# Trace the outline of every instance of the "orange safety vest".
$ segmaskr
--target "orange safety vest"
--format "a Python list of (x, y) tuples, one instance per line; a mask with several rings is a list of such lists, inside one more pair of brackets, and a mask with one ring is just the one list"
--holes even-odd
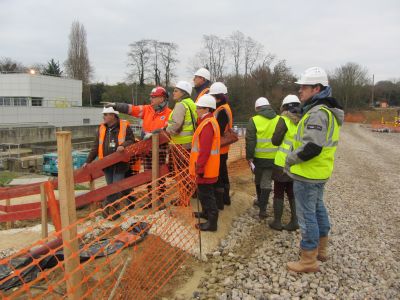
[[(214, 115), (217, 120), (217, 118), (220, 111), (225, 110), (227, 114), (229, 121), (225, 129), (224, 128), (224, 133), (233, 128), (233, 117), (231, 109), (229, 105), (228, 104), (224, 104), (220, 106), (214, 111)], [(223, 154), (229, 153), (230, 145), (226, 145), (228, 146), (221, 147), (220, 153)]]
[(196, 99), (195, 103), (197, 103), (198, 99), (202, 96), (208, 93), (209, 92), (209, 88), (208, 87), (204, 89), (199, 93), (199, 94)]
[(200, 146), (199, 136), (203, 128), (209, 123), (211, 123), (213, 127), (214, 133), (212, 144), (211, 151), (209, 158), (205, 166), (204, 178), (214, 178), (219, 176), (220, 154), (220, 132), (218, 123), (215, 117), (211, 117), (204, 120), (197, 128), (193, 136), (192, 145), (190, 156), (189, 167), (189, 175), (196, 177), (196, 164), (198, 157), (200, 153), (201, 145)]
[[(101, 159), (104, 157), (103, 148), (107, 127), (106, 128), (105, 124), (101, 124), (99, 127), (99, 139), (98, 154), (98, 158)], [(120, 120), (119, 126), (118, 141), (118, 145), (120, 145), (125, 142), (127, 127), (131, 124), (126, 120)]]
[(131, 115), (134, 117), (143, 119), (143, 123), (142, 126), (144, 133), (149, 133), (155, 130), (160, 129), (167, 127), (168, 123), (169, 116), (172, 111), (169, 107), (165, 107), (161, 112), (156, 112), (151, 105), (139, 105), (137, 106), (132, 106), (132, 110)]

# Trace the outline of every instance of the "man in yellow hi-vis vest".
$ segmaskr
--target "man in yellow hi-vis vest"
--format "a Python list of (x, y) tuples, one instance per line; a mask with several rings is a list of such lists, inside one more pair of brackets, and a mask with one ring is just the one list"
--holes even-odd
[(259, 215), (260, 219), (266, 219), (267, 215), (266, 211), (267, 211), (268, 200), (271, 192), (272, 185), (272, 181), (271, 177), (274, 160), (278, 147), (273, 145), (271, 140), (279, 117), (271, 107), (268, 100), (263, 97), (256, 100), (255, 107), (256, 115), (249, 120), (246, 131), (246, 158), (251, 166), (254, 166), (255, 180), (257, 196), (256, 204), (260, 207)]
[(296, 204), (296, 211), (301, 232), (301, 256), (299, 261), (287, 263), (288, 270), (299, 272), (317, 272), (319, 268), (318, 260), (327, 261), (327, 253), (328, 235), (330, 228), (328, 213), (325, 207), (323, 199), (324, 185), (332, 174), (334, 163), (334, 156), (338, 142), (340, 129), (344, 118), (344, 113), (340, 105), (331, 95), (331, 90), (326, 72), (318, 67), (313, 67), (306, 70), (296, 83), (300, 85), (299, 93), (302, 104), (302, 117), (298, 124), (291, 151), (286, 158), (285, 168), (288, 174), (294, 181), (293, 186)]

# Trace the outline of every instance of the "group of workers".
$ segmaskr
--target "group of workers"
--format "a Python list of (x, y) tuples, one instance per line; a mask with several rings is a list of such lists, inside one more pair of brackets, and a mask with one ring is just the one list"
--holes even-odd
[[(263, 97), (258, 98), (255, 103), (256, 114), (249, 120), (246, 130), (246, 158), (255, 175), (256, 199), (254, 204), (259, 207), (259, 219), (267, 219), (267, 208), (273, 184), (273, 220), (268, 225), (275, 230), (294, 230), (301, 228), (300, 261), (287, 263), (288, 269), (298, 272), (315, 272), (319, 270), (319, 261), (326, 261), (327, 257), (328, 234), (330, 230), (329, 218), (323, 199), (324, 185), (333, 172), (334, 158), (344, 114), (341, 106), (333, 97), (326, 72), (317, 66), (306, 70), (296, 84), (300, 85), (299, 96), (289, 95), (283, 99), (279, 115), (273, 110), (267, 98)], [(124, 103), (107, 103), (103, 111), (104, 121), (99, 128), (95, 145), (89, 155), (87, 163), (117, 151), (124, 151), (124, 148), (134, 142), (133, 134), (127, 122), (118, 118), (119, 113), (129, 114), (143, 120), (143, 137), (162, 130), (168, 134), (173, 144), (190, 153), (189, 172), (196, 179), (197, 187), (197, 195), (203, 209), (195, 213), (196, 217), (206, 220), (196, 225), (200, 231), (217, 231), (219, 210), (223, 210), (225, 205), (231, 205), (230, 188), (227, 164), (229, 145), (221, 146), (221, 139), (232, 129), (233, 121), (232, 112), (228, 102), (228, 89), (222, 82), (210, 83), (210, 72), (202, 67), (194, 75), (194, 93), (191, 82), (180, 81), (174, 86), (172, 98), (176, 103), (172, 111), (168, 106), (169, 93), (162, 87), (157, 87), (152, 90), (150, 96), (151, 105), (141, 105), (135, 106)], [(122, 162), (104, 169), (107, 185), (125, 178), (126, 166)], [(282, 220), (285, 192), (288, 200), (291, 213), (290, 223), (283, 225)], [(169, 146), (160, 145), (160, 164), (165, 164)], [(107, 208), (121, 195), (115, 194), (107, 197), (103, 204)], [(144, 170), (151, 169), (151, 154), (144, 157)]]

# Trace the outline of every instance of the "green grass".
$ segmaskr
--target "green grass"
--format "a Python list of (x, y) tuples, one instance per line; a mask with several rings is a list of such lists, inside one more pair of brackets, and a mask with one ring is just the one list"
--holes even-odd
[(14, 172), (7, 171), (4, 171), (0, 172), (0, 186), (3, 187), (5, 186), (12, 180), (19, 177), (19, 174)]

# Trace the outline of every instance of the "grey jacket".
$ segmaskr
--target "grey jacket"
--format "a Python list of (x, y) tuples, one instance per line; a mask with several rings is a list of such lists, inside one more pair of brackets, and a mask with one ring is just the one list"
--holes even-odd
[(309, 109), (309, 117), (304, 124), (303, 145), (294, 151), (288, 154), (286, 161), (285, 172), (293, 179), (306, 182), (319, 183), (325, 182), (328, 180), (315, 180), (309, 179), (290, 173), (289, 168), (293, 165), (309, 160), (319, 155), (325, 143), (328, 126), (328, 114), (319, 108), (323, 106), (332, 112), (340, 126), (343, 124), (344, 116), (344, 112), (339, 105), (339, 107), (330, 107), (324, 104), (317, 104)]
[[(252, 118), (250, 118), (248, 124), (247, 124), (245, 140), (246, 140), (246, 159), (248, 160), (253, 159), (255, 166), (261, 168), (271, 168), (274, 164), (274, 159), (268, 159), (254, 158), (257, 141), (257, 136), (256, 138), (257, 131), (256, 127)], [(276, 112), (269, 106), (265, 106), (255, 114), (260, 115), (268, 119), (272, 119), (276, 117)]]

